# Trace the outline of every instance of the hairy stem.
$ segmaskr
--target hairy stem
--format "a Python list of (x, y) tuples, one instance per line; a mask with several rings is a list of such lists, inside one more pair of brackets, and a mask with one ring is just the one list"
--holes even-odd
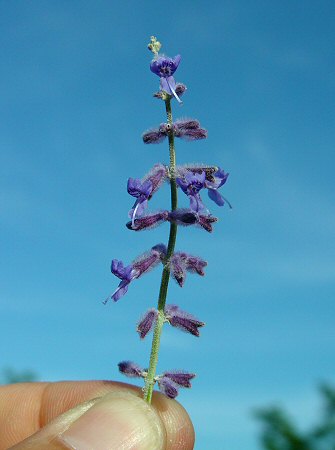
[[(155, 327), (153, 337), (149, 366), (144, 389), (144, 398), (150, 405), (154, 384), (155, 384), (154, 379), (156, 372), (161, 335), (163, 326), (165, 319), (164, 311), (166, 300), (170, 275), (170, 268), (167, 262), (173, 254), (175, 246), (177, 233), (177, 225), (174, 223), (170, 223), (170, 231), (166, 257), (164, 263), (158, 300), (158, 316)], [(167, 99), (165, 102), (168, 125), (169, 123), (171, 126), (171, 131), (168, 137), (169, 143), (170, 167), (169, 165), (170, 174), (171, 198), (171, 210), (175, 210), (177, 207), (177, 189), (175, 172), (176, 170), (176, 161), (173, 130), (172, 126), (173, 122), (171, 106), (171, 99)]]

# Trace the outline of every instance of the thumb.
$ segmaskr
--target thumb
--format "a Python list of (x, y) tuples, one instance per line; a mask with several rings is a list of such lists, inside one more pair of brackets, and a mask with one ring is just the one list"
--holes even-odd
[(135, 394), (125, 391), (110, 393), (103, 397), (85, 402), (57, 417), (45, 427), (27, 439), (11, 448), (11, 450), (26, 450), (30, 449), (39, 450), (45, 449), (52, 450), (68, 449), (83, 450), (117, 450), (123, 448), (141, 450), (164, 450), (166, 446), (166, 430), (155, 409)]

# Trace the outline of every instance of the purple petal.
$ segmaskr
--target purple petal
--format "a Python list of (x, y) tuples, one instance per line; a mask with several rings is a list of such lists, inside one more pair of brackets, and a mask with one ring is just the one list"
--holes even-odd
[(167, 211), (163, 211), (161, 212), (147, 215), (140, 218), (136, 218), (132, 224), (132, 221), (126, 223), (127, 228), (135, 231), (139, 231), (153, 228), (158, 225), (167, 220), (168, 220), (169, 216), (169, 212)]
[(183, 287), (186, 277), (186, 266), (184, 261), (180, 254), (177, 253), (172, 256), (170, 260), (170, 264), (171, 276), (176, 280), (180, 287)]
[(142, 138), (144, 143), (147, 144), (157, 144), (163, 142), (166, 137), (166, 134), (162, 133), (161, 130), (159, 130), (153, 129), (155, 130), (150, 130), (144, 133), (143, 132)]
[(158, 385), (161, 392), (169, 398), (174, 399), (178, 394), (178, 389), (176, 385), (169, 378), (165, 377), (161, 377), (158, 381)]
[(123, 361), (119, 363), (118, 362), (119, 371), (125, 375), (129, 377), (144, 377), (144, 372), (142, 368), (135, 363), (131, 361)]
[(167, 378), (171, 380), (174, 383), (182, 387), (188, 388), (192, 387), (191, 386), (190, 380), (194, 378), (196, 374), (181, 371), (177, 371), (175, 372), (164, 372), (163, 374), (163, 378)]
[(182, 208), (183, 209), (177, 209), (169, 213), (169, 218), (167, 219), (179, 225), (187, 226), (195, 224), (198, 222), (198, 218), (196, 213), (190, 209), (186, 209)]
[(155, 309), (149, 309), (151, 310), (147, 311), (139, 323), (138, 322), (137, 330), (139, 334), (141, 339), (143, 339), (152, 329), (157, 319), (158, 313), (159, 312)]
[(215, 202), (218, 206), (223, 206), (225, 202), (223, 198), (219, 192), (215, 189), (208, 189), (208, 194), (209, 198)]
[(206, 208), (202, 202), (201, 198), (199, 194), (194, 194), (196, 195), (189, 195), (190, 203), (190, 209), (198, 213), (204, 210), (206, 210)]
[(117, 301), (127, 293), (129, 284), (129, 281), (125, 280), (122, 280), (119, 285), (118, 287), (111, 296), (111, 299), (116, 302)]
[(182, 311), (178, 306), (174, 305), (167, 305), (164, 310), (165, 316), (168, 321), (171, 325), (180, 329), (183, 331), (190, 333), (196, 336), (199, 336), (198, 328), (203, 327), (205, 324), (192, 315), (185, 311)]
[(137, 271), (137, 274), (136, 278), (138, 278), (156, 266), (156, 265), (160, 263), (160, 257), (159, 253), (154, 251), (150, 251), (150, 252), (144, 254), (135, 259), (132, 264), (133, 268)]
[(198, 224), (207, 231), (210, 232), (212, 232), (212, 223), (218, 222), (216, 221), (218, 220), (217, 218), (210, 215), (198, 215)]

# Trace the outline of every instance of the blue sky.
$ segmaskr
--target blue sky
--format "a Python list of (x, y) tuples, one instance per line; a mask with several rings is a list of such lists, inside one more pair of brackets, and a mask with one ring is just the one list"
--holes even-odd
[[(207, 323), (199, 340), (172, 329), (164, 330), (159, 369), (184, 368), (198, 373), (191, 392), (181, 392), (180, 399), (191, 415), (197, 432), (197, 449), (256, 450), (258, 426), (250, 415), (253, 408), (274, 403), (285, 405), (302, 426), (307, 426), (317, 414), (316, 384), (323, 379), (334, 383), (335, 364), (334, 301), (335, 264), (334, 149), (334, 3), (330, 1), (283, 2), (205, 1), (136, 2), (132, 1), (0, 1), (1, 72), (0, 77), (0, 190), (1, 263), (0, 280), (1, 345), (1, 366), (36, 370), (42, 380), (107, 378), (122, 380), (115, 367), (121, 359), (134, 359), (146, 366), (151, 341), (140, 342), (133, 328), (141, 314), (156, 303), (160, 273), (159, 268), (133, 284), (121, 302), (104, 306), (100, 302), (118, 285), (108, 270), (112, 257), (128, 262), (158, 242), (167, 241), (168, 225), (137, 235), (124, 227), (132, 200), (126, 192), (126, 178), (143, 176), (157, 161), (168, 162), (167, 145), (143, 146), (141, 132), (164, 121), (164, 105), (152, 97), (160, 80), (149, 71), (150, 53), (145, 49), (150, 35), (158, 35), (166, 55), (182, 54), (182, 61), (175, 78), (189, 86), (182, 107), (174, 104), (174, 117), (196, 117), (209, 132), (208, 140), (193, 143), (177, 141), (177, 162), (199, 162), (219, 165), (232, 174), (222, 193), (233, 203), (233, 211), (211, 204), (211, 212), (220, 218), (212, 236), (198, 229), (180, 229), (177, 248), (203, 256), (208, 262), (205, 278), (190, 276), (182, 290), (172, 282), (168, 302), (178, 304)], [(167, 185), (152, 201), (152, 209), (166, 206), (169, 202)]]

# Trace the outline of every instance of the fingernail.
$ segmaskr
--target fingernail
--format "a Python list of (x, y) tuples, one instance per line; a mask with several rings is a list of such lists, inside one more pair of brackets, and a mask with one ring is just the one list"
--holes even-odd
[(165, 448), (165, 430), (159, 417), (152, 407), (143, 400), (135, 395), (128, 392), (119, 392), (109, 394), (99, 400), (87, 411), (78, 419), (58, 438), (60, 442), (68, 448), (74, 450), (114, 450), (112, 449), (160, 450)]

